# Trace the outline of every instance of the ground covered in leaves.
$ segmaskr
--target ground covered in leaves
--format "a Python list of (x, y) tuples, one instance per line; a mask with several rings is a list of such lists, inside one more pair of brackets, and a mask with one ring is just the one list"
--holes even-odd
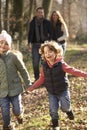
[[(16, 126), (16, 130), (51, 130), (50, 126), (49, 128), (50, 121), (49, 110), (49, 106), (47, 92), (44, 86), (41, 86), (41, 87), (33, 91), (34, 92), (24, 93), (22, 95), (22, 101), (24, 108), (24, 121), (23, 125), (18, 125), (18, 124), (15, 118), (11, 112), (12, 123), (13, 122), (15, 122)], [(73, 111), (75, 116), (75, 120), (74, 121), (70, 121), (67, 117), (66, 114), (59, 110), (60, 120), (61, 130), (87, 130), (87, 79), (86, 79), (79, 77), (75, 77), (71, 75), (69, 75), (70, 84), (71, 100)], [(65, 56), (65, 60), (69, 65), (74, 66), (74, 67), (87, 72), (87, 46), (85, 45), (81, 45), (79, 46), (75, 44), (68, 45), (67, 51)], [(32, 78), (32, 68), (30, 63), (26, 63), (26, 64), (29, 68), (30, 75)], [(3, 122), (2, 123), (1, 111), (0, 114), (0, 130)]]

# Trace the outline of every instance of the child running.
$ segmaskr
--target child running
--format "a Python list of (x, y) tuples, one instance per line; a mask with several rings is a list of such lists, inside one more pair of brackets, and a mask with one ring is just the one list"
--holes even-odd
[(45, 84), (45, 86), (48, 92), (49, 102), (49, 110), (52, 121), (52, 124), (53, 130), (60, 130), (59, 116), (58, 112), (59, 108), (64, 112), (65, 112), (70, 120), (74, 120), (74, 115), (72, 110), (71, 107), (70, 93), (69, 88), (70, 85), (69, 84), (68, 78), (66, 73), (69, 73), (75, 76), (79, 76), (82, 77), (87, 78), (87, 73), (84, 72), (74, 68), (70, 66), (65, 62), (64, 63), (63, 56), (63, 51), (61, 47), (61, 46), (57, 45), (59, 44), (53, 41), (49, 41), (51, 42), (46, 41), (45, 43), (41, 45), (40, 49), (40, 53), (43, 59), (42, 66), (39, 79), (30, 87), (28, 89), (29, 91), (33, 91), (34, 89), (39, 87), (40, 85)]
[[(25, 65), (22, 58), (22, 54), (18, 51), (15, 50), (15, 51), (11, 49), (12, 39), (10, 35), (9, 35), (4, 29), (0, 35), (0, 41), (3, 52), (1, 55), (1, 57), (5, 65), (4, 64), (6, 71), (5, 70), (6, 74), (4, 72), (4, 76), (6, 76), (7, 81), (6, 83), (8, 84), (2, 84), (4, 79), (3, 78), (0, 82), (0, 105), (2, 114), (3, 122), (3, 130), (15, 130), (15, 128), (13, 124), (11, 123), (10, 110), (10, 102), (12, 105), (12, 109), (15, 116), (19, 124), (22, 124), (23, 122), (23, 109), (21, 97), (21, 93), (31, 84), (30, 77), (26, 67), (25, 66)], [(23, 85), (23, 80), (25, 84), (25, 86), (23, 86)], [(0, 67), (1, 69), (1, 65)], [(1, 72), (0, 74), (1, 76)]]

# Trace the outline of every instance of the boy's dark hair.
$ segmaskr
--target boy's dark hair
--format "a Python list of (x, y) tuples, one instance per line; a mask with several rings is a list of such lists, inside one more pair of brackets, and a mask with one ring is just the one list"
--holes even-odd
[(44, 10), (44, 8), (43, 7), (40, 7), (36, 8), (36, 11), (40, 10), (38, 9)]

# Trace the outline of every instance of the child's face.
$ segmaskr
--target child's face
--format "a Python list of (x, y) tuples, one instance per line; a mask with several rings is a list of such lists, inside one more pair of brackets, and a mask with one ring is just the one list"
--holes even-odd
[(54, 62), (55, 61), (56, 53), (52, 50), (50, 50), (48, 46), (45, 46), (44, 49), (44, 56), (46, 60), (50, 62)]
[(4, 40), (3, 39), (0, 43), (1, 43), (1, 48), (2, 46), (3, 52), (9, 51), (8, 50), (10, 49), (8, 43)]

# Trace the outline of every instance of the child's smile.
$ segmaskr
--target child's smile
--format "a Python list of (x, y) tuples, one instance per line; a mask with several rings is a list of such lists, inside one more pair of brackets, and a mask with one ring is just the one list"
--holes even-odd
[(54, 51), (49, 49), (50, 48), (46, 46), (45, 48), (44, 46), (44, 53), (45, 59), (51, 63), (54, 63), (56, 55)]

